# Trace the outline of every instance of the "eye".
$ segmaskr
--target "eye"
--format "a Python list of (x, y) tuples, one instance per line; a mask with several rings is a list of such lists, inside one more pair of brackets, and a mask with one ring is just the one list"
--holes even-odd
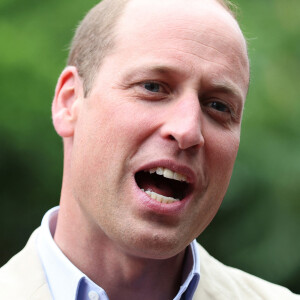
[(167, 84), (158, 81), (154, 81), (148, 80), (150, 81), (146, 81), (140, 82), (134, 85), (134, 87), (135, 95), (140, 98), (146, 100), (156, 101), (165, 99), (170, 96), (171, 91), (170, 90)]
[(160, 84), (156, 82), (147, 82), (143, 83), (144, 88), (149, 91), (153, 93), (158, 93), (163, 91), (163, 89), (161, 85), (162, 84)]
[(233, 122), (231, 121), (235, 121), (239, 122), (240, 118), (236, 113), (236, 108), (232, 107), (230, 103), (214, 98), (210, 99), (208, 99), (202, 103), (203, 107), (203, 108), (210, 117), (216, 121), (223, 124), (227, 124)]
[(229, 107), (223, 103), (218, 101), (214, 101), (209, 103), (208, 104), (207, 106), (211, 108), (220, 112), (222, 112), (226, 113), (226, 112), (230, 113), (231, 111)]

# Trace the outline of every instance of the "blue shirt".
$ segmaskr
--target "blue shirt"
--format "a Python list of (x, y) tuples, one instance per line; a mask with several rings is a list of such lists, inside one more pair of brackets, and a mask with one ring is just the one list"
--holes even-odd
[[(53, 240), (53, 237), (55, 232), (59, 207), (56, 207), (49, 210), (42, 219), (41, 229), (37, 238), (37, 248), (44, 269), (51, 294), (55, 300), (108, 300), (109, 298), (104, 290), (90, 279), (68, 260)], [(183, 269), (183, 281), (176, 296), (173, 300), (188, 300), (192, 299), (200, 278), (200, 262), (195, 240), (188, 246), (188, 250)]]

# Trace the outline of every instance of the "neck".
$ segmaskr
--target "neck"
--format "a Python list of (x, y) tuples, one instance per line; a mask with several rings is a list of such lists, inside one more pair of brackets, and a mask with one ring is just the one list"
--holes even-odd
[[(179, 289), (182, 277), (182, 269), (185, 251), (173, 257), (161, 260), (137, 257), (128, 254), (118, 247), (98, 228), (92, 230), (90, 224), (88, 224), (84, 218), (79, 218), (80, 214), (74, 213), (77, 204), (73, 203), (72, 211), (64, 205), (62, 200), (54, 239), (57, 244), (70, 261), (93, 281), (104, 289), (111, 300), (118, 299), (173, 299), (177, 293)], [(80, 234), (78, 234), (78, 228), (80, 228)]]
[[(181, 278), (181, 272), (183, 260), (183, 256), (181, 255), (165, 260), (144, 259), (131, 257), (122, 256), (118, 255), (118, 258), (112, 263), (106, 264), (104, 267), (105, 272), (99, 275), (99, 283), (107, 292), (110, 299), (173, 299), (179, 290)], [(106, 276), (108, 273), (110, 276)]]

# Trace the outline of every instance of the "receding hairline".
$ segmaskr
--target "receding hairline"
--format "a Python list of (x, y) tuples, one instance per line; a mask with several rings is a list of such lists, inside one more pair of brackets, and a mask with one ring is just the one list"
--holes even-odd
[[(76, 66), (79, 75), (82, 79), (85, 96), (87, 96), (92, 88), (96, 74), (101, 66), (103, 60), (108, 54), (115, 47), (117, 34), (116, 30), (118, 22), (125, 12), (128, 4), (134, 0), (102, 0), (90, 10), (79, 24), (77, 28), (71, 44), (67, 65)], [(219, 4), (236, 20), (236, 7), (230, 0), (209, 0)]]
[(76, 67), (79, 75), (82, 78), (85, 96), (88, 94), (91, 88), (96, 74), (104, 58), (114, 46), (115, 42), (115, 27), (127, 4), (131, 0), (103, 0), (89, 10), (89, 11), (78, 25), (71, 43), (67, 64)]

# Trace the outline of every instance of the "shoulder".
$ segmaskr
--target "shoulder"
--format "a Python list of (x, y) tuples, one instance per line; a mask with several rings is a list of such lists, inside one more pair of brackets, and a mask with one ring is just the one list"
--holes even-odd
[(202, 246), (198, 244), (198, 249), (200, 256), (200, 267), (201, 275), (199, 284), (195, 293), (194, 300), (201, 299), (205, 300), (214, 299), (227, 300), (238, 299), (245, 300), (249, 299), (254, 300), (258, 299), (271, 300), (300, 300), (300, 295), (295, 295), (285, 288), (271, 283), (237, 269), (226, 266), (208, 254)]
[(8, 261), (0, 270), (0, 299), (46, 299), (51, 299), (50, 293), (41, 263), (39, 259), (35, 244), (39, 228), (34, 231), (24, 249)]

